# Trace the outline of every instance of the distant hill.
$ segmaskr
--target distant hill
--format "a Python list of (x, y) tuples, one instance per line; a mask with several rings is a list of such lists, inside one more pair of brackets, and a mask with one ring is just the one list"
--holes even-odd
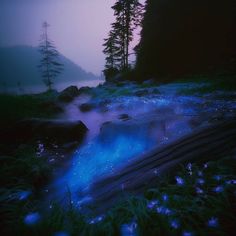
[[(15, 87), (19, 81), (23, 86), (30, 86), (41, 85), (43, 84), (41, 76), (37, 66), (40, 60), (40, 53), (38, 52), (38, 48), (27, 46), (15, 46), (17, 47), (0, 48), (0, 83), (5, 83), (9, 87)], [(74, 82), (78, 82), (88, 80), (96, 80), (100, 78), (91, 73), (84, 71), (81, 67), (77, 65), (67, 58), (61, 54), (60, 60), (64, 65), (64, 70), (60, 76), (55, 79), (55, 83)]]

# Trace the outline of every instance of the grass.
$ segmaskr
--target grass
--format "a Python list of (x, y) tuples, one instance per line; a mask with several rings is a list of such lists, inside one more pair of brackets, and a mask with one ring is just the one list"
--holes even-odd
[[(47, 211), (40, 209), (37, 198), (38, 179), (41, 184), (46, 180), (49, 175), (50, 171), (44, 160), (37, 158), (33, 155), (33, 150), (23, 149), (13, 157), (3, 160), (6, 161), (0, 174), (4, 177), (1, 185), (6, 187), (1, 191), (3, 195), (2, 219), (1, 222), (5, 224), (6, 231), (4, 235), (56, 235), (57, 232), (65, 232), (69, 235), (73, 236), (80, 235), (121, 235), (121, 231), (137, 233), (132, 235), (182, 235), (185, 231), (195, 235), (232, 235), (231, 232), (235, 232), (236, 212), (236, 192), (235, 177), (236, 164), (235, 160), (231, 157), (220, 160), (207, 163), (204, 168), (203, 164), (195, 164), (184, 167), (175, 175), (168, 176), (161, 182), (157, 182), (157, 186), (146, 191), (143, 196), (131, 196), (126, 200), (121, 202), (112, 208), (104, 216), (84, 216), (70, 202), (65, 208), (53, 203), (51, 210)], [(30, 197), (21, 201), (16, 198), (9, 198), (9, 194), (13, 195), (21, 189), (26, 190), (30, 189), (32, 193)], [(31, 212), (39, 213), (39, 219), (31, 225), (24, 224), (25, 216)]]
[(47, 109), (47, 104), (55, 102), (56, 98), (57, 95), (54, 93), (48, 92), (36, 95), (16, 95), (0, 94), (0, 107), (1, 113), (0, 122), (3, 127), (5, 125), (3, 124), (8, 124), (22, 119), (35, 117), (38, 118), (52, 117), (55, 113), (56, 112), (52, 109)]
[[(0, 211), (1, 218), (2, 230), (6, 230), (6, 233), (3, 235), (8, 235), (9, 231), (17, 229), (17, 226), (22, 224), (22, 220), (25, 213), (33, 210), (37, 208), (38, 195), (38, 191), (49, 179), (51, 173), (51, 169), (46, 160), (37, 157), (35, 148), (28, 146), (23, 146), (10, 156), (0, 156), (1, 169), (0, 170), (1, 179), (0, 181), (1, 187), (0, 191), (1, 195), (1, 213)], [(18, 235), (17, 233), (12, 235)]]
[(179, 83), (186, 82), (196, 82), (207, 83), (206, 85), (200, 88), (184, 89), (179, 92), (180, 95), (186, 95), (199, 94), (203, 94), (210, 93), (216, 91), (222, 91), (229, 92), (236, 91), (236, 76), (235, 74), (233, 75), (220, 75), (208, 77), (206, 76), (194, 76), (183, 79), (178, 81)]

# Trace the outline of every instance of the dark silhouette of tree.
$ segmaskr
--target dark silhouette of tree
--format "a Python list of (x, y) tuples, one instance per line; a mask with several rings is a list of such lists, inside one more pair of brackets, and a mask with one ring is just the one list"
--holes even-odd
[(118, 46), (117, 47), (117, 42), (116, 35), (114, 31), (110, 31), (109, 36), (107, 39), (104, 39), (105, 43), (103, 44), (104, 48), (103, 52), (106, 56), (105, 60), (106, 60), (105, 68), (103, 72), (106, 78), (107, 77), (111, 77), (115, 75), (118, 71), (119, 63), (119, 58), (120, 50)]
[(63, 69), (63, 65), (59, 61), (59, 54), (55, 46), (54, 45), (53, 41), (50, 40), (48, 36), (48, 30), (49, 24), (45, 21), (42, 26), (43, 28), (43, 32), (40, 39), (39, 50), (42, 56), (39, 67), (42, 74), (43, 80), (43, 81), (50, 91), (54, 82), (53, 82), (56, 77), (61, 73)]
[(136, 71), (141, 80), (152, 78), (174, 78), (185, 75), (198, 74), (205, 74), (216, 73), (220, 70), (230, 71), (236, 68), (235, 59), (233, 65), (233, 60), (236, 54), (236, 0), (147, 0), (140, 43), (137, 53)]
[(117, 0), (112, 8), (114, 11), (115, 21), (112, 25), (111, 24), (112, 28), (107, 39), (105, 39), (104, 48), (105, 46), (104, 52), (106, 55), (106, 62), (105, 71), (117, 69), (115, 70), (126, 71), (129, 67), (129, 55), (130, 43), (133, 39), (133, 33), (136, 28), (141, 25), (143, 14), (144, 6), (137, 0)]

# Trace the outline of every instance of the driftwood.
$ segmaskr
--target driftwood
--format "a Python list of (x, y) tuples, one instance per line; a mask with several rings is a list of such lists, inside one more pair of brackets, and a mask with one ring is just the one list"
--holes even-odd
[(207, 160), (214, 160), (232, 152), (236, 147), (236, 120), (232, 120), (205, 128), (186, 136), (172, 143), (154, 150), (141, 157), (113, 175), (97, 182), (91, 187), (91, 195), (94, 200), (94, 204), (98, 211), (104, 211), (106, 207), (110, 207), (115, 202), (128, 194), (137, 194), (142, 192), (147, 188), (154, 186), (162, 176), (169, 172), (180, 165), (186, 162), (201, 160), (204, 158)]

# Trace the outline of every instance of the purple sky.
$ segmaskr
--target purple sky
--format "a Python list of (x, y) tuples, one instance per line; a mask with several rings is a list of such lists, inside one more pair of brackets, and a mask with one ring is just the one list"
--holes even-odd
[(87, 70), (99, 75), (104, 65), (104, 57), (102, 50), (103, 39), (107, 36), (110, 26), (114, 19), (111, 7), (114, 4), (115, 0), (0, 0), (0, 46), (29, 45), (34, 46), (38, 45), (39, 36), (41, 32), (41, 25), (44, 20), (48, 21), (51, 26), (50, 29), (50, 37), (54, 41), (60, 52)]

